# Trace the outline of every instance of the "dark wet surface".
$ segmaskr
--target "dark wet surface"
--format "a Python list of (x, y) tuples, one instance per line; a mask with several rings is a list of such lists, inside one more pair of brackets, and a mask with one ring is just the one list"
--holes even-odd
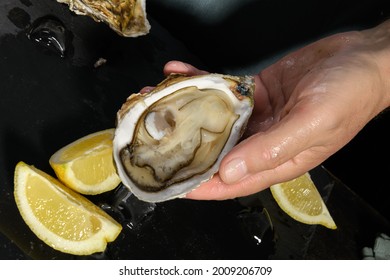
[(372, 246), (377, 233), (384, 232), (389, 234), (390, 228), (388, 221), (352, 191), (320, 166), (314, 170), (312, 176), (320, 190), (337, 225), (338, 230), (330, 230), (320, 226), (309, 226), (294, 221), (278, 208), (268, 190), (246, 198), (224, 201), (205, 201), (175, 200), (157, 204), (150, 204), (138, 201), (121, 186), (111, 192), (89, 198), (122, 224), (123, 230), (115, 242), (111, 243), (104, 253), (81, 257), (65, 254), (52, 249), (37, 238), (24, 223), (16, 207), (13, 196), (13, 174), (16, 163), (22, 160), (54, 176), (47, 160), (55, 151), (74, 140), (93, 132), (115, 126), (115, 115), (127, 96), (146, 85), (154, 85), (163, 79), (162, 67), (169, 60), (176, 59), (188, 61), (201, 68), (206, 66), (166, 29), (151, 17), (151, 34), (137, 38), (122, 38), (106, 26), (86, 17), (73, 15), (65, 5), (48, 0), (3, 0), (0, 5), (0, 182), (0, 259), (313, 259), (360, 259), (362, 246)]
[(32, 23), (27, 33), (27, 37), (31, 40), (57, 54), (62, 57), (69, 53), (69, 50), (71, 46), (71, 32), (67, 30), (63, 23), (60, 20), (53, 16), (48, 16), (39, 18)]

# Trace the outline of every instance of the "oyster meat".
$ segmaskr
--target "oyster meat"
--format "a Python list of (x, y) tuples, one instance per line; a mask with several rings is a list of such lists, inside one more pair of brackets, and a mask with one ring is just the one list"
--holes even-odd
[(113, 145), (114, 160), (122, 183), (128, 187), (133, 194), (142, 200), (152, 202), (160, 202), (182, 196), (209, 179), (217, 172), (222, 159), (241, 137), (252, 111), (253, 103), (254, 79), (250, 76), (239, 77), (217, 74), (211, 74), (188, 77), (181, 75), (174, 74), (168, 77), (149, 93), (131, 94), (117, 114), (117, 122)]
[(87, 15), (91, 17), (96, 21), (100, 22), (104, 22), (109, 25), (111, 29), (112, 29), (122, 36), (129, 37), (135, 37), (148, 34), (150, 29), (150, 25), (146, 13), (146, 0), (56, 0), (60, 3), (65, 3), (69, 5), (69, 9), (79, 15)]

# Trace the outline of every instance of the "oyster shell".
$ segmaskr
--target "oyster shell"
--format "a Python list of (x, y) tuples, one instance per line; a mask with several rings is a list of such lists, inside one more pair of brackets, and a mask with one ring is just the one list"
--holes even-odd
[(144, 94), (131, 94), (117, 114), (117, 122), (113, 145), (114, 160), (122, 183), (128, 187), (132, 193), (142, 200), (152, 202), (158, 202), (173, 199), (184, 195), (212, 177), (217, 172), (222, 159), (241, 137), (252, 111), (253, 103), (254, 80), (251, 76), (240, 77), (217, 74), (204, 75), (188, 77), (181, 75), (171, 75), (157, 86), (152, 92)]
[(79, 15), (87, 15), (91, 17), (96, 21), (100, 22), (104, 22), (109, 25), (111, 29), (112, 29), (122, 36), (129, 37), (136, 37), (149, 33), (150, 27), (146, 14), (146, 0), (56, 0), (60, 3), (65, 3), (69, 5), (69, 9)]

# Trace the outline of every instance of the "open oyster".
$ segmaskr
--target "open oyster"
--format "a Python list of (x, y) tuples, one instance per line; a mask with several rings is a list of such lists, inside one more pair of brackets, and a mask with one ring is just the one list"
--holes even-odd
[(96, 21), (100, 22), (101, 21), (106, 23), (115, 31), (119, 34), (126, 37), (135, 37), (147, 34), (151, 28), (146, 16), (146, 0), (56, 0), (60, 3), (65, 3), (69, 5), (69, 9), (80, 15), (87, 15), (91, 17)]
[(134, 94), (129, 97), (117, 114), (117, 124), (113, 144), (113, 151), (118, 173), (124, 185), (128, 187), (132, 193), (142, 200), (152, 202), (159, 202), (182, 196), (211, 178), (218, 170), (220, 162), (226, 153), (235, 145), (242, 135), (253, 108), (253, 100), (254, 80), (251, 76), (240, 77), (217, 74), (187, 77), (182, 75), (171, 75), (157, 86), (152, 92), (144, 94)]

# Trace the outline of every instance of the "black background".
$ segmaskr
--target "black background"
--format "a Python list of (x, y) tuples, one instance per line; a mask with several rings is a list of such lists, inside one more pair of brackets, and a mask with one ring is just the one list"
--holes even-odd
[[(329, 1), (322, 3), (307, 1), (183, 1), (147, 1), (148, 17), (152, 26), (150, 34), (137, 38), (122, 38), (102, 23), (97, 23), (88, 17), (74, 15), (66, 5), (49, 0), (3, 0), (0, 4), (0, 151), (0, 259), (25, 259), (80, 258), (147, 259), (172, 258), (177, 259), (324, 258), (361, 258), (361, 247), (372, 245), (375, 234), (388, 230), (389, 206), (385, 195), (388, 184), (387, 175), (390, 171), (388, 137), (389, 114), (385, 113), (370, 122), (354, 140), (324, 163), (324, 168), (320, 167), (315, 170), (315, 178), (339, 227), (336, 232), (320, 227), (303, 225), (292, 220), (277, 208), (267, 191), (245, 199), (220, 202), (203, 202), (176, 200), (157, 205), (152, 215), (132, 228), (127, 228), (132, 218), (122, 209), (110, 214), (118, 215), (125, 228), (119, 237), (104, 254), (82, 257), (77, 257), (57, 252), (38, 240), (21, 219), (13, 199), (13, 173), (17, 161), (24, 161), (54, 175), (47, 161), (55, 151), (74, 140), (93, 132), (115, 126), (115, 114), (128, 95), (147, 85), (154, 85), (163, 79), (162, 66), (171, 59), (184, 60), (208, 71), (234, 74), (258, 72), (288, 51), (305, 43), (338, 31), (374, 26), (389, 16), (389, 1)], [(35, 21), (48, 15), (60, 20), (69, 32), (70, 36), (64, 58), (30, 39), (26, 36)], [(90, 198), (99, 205), (114, 205), (119, 200), (116, 191)], [(275, 228), (275, 236), (270, 237), (269, 226), (261, 211), (264, 206), (270, 211)], [(96, 69), (93, 64), (100, 58), (105, 58), (107, 63)], [(264, 244), (256, 244), (255, 235), (264, 237)]]

